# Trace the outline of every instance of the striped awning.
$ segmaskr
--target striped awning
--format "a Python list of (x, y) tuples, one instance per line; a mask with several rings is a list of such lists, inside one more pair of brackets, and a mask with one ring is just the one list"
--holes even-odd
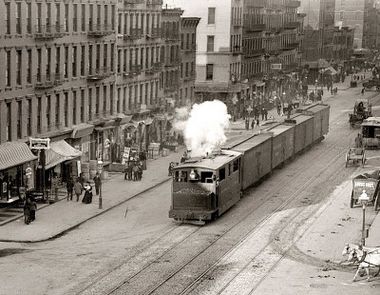
[(50, 148), (49, 150), (46, 150), (46, 158), (45, 169), (49, 169), (63, 162), (74, 159), (81, 156), (82, 152), (74, 148), (65, 141), (61, 140), (56, 142), (51, 143)]
[(33, 154), (27, 144), (20, 142), (7, 142), (0, 145), (0, 170), (5, 170), (9, 168), (17, 166), (37, 159)]

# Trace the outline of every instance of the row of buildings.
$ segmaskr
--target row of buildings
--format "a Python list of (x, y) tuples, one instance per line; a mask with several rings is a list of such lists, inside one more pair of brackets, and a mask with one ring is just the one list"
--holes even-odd
[[(44, 185), (57, 175), (64, 180), (69, 174), (83, 172), (86, 178), (91, 177), (87, 164), (92, 160), (101, 160), (105, 162), (120, 162), (125, 145), (137, 151), (148, 151), (151, 143), (170, 144), (173, 134), (171, 123), (174, 108), (188, 104), (194, 99), (196, 32), (199, 17), (182, 17), (182, 9), (162, 9), (162, 0), (150, 0), (48, 1), (27, 1), (1, 0), (0, 5), (0, 62), (0, 152), (0, 197), (8, 201), (13, 194), (12, 189), (22, 186)], [(29, 142), (30, 138), (45, 138), (50, 140), (49, 149), (43, 152), (37, 150), (48, 143), (35, 141)], [(78, 155), (83, 165), (77, 164)]]
[[(82, 163), (98, 160), (105, 162), (120, 162), (123, 158), (124, 147), (152, 153), (157, 146), (174, 146), (177, 136), (171, 125), (175, 108), (215, 98), (224, 101), (233, 117), (243, 116), (249, 106), (274, 93), (284, 94), (292, 73), (299, 73), (304, 64), (320, 58), (338, 61), (348, 59), (351, 53), (354, 29), (334, 24), (335, 0), (165, 0), (81, 0), (0, 0), (0, 50), (0, 69), (4, 70), (0, 78), (0, 159), (11, 159), (0, 165), (0, 185), (9, 183), (9, 178), (15, 179), (19, 187), (30, 174), (25, 169), (36, 171), (37, 179), (67, 174), (82, 169), (89, 176), (88, 166), (78, 167), (75, 161), (79, 154)], [(51, 144), (45, 156), (37, 151), (31, 153), (28, 146), (29, 138), (50, 138)], [(9, 194), (3, 188), (0, 195)], [(34, 164), (37, 154), (39, 161)], [(44, 167), (50, 171), (46, 175)]]

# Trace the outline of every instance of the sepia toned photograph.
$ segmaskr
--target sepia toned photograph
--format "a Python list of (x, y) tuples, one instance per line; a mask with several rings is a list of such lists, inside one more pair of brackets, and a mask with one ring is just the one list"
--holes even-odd
[(0, 0), (0, 295), (345, 295), (380, 294), (380, 86), (380, 0)]

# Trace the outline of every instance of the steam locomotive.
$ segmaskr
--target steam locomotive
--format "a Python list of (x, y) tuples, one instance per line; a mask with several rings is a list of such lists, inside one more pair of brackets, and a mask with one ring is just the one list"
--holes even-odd
[(173, 168), (172, 195), (169, 217), (179, 221), (203, 224), (220, 216), (240, 200), (243, 191), (257, 183), (275, 169), (284, 164), (295, 156), (323, 139), (329, 129), (329, 122), (330, 106), (323, 104), (317, 104), (298, 109), (296, 114), (284, 122), (273, 124), (259, 134), (250, 135), (227, 144), (219, 151), (205, 157), (191, 158)]

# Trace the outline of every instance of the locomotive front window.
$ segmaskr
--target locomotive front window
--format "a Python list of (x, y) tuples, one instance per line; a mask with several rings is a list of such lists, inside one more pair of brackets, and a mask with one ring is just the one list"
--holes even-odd
[(175, 181), (178, 182), (187, 182), (188, 180), (188, 175), (187, 171), (176, 171), (175, 174)]
[(219, 180), (221, 181), (225, 179), (225, 174), (226, 174), (225, 172), (225, 168), (221, 168), (219, 171)]
[(202, 171), (204, 172), (201, 172), (201, 183), (211, 183), (213, 182), (212, 178), (213, 176), (213, 172), (206, 171)]

